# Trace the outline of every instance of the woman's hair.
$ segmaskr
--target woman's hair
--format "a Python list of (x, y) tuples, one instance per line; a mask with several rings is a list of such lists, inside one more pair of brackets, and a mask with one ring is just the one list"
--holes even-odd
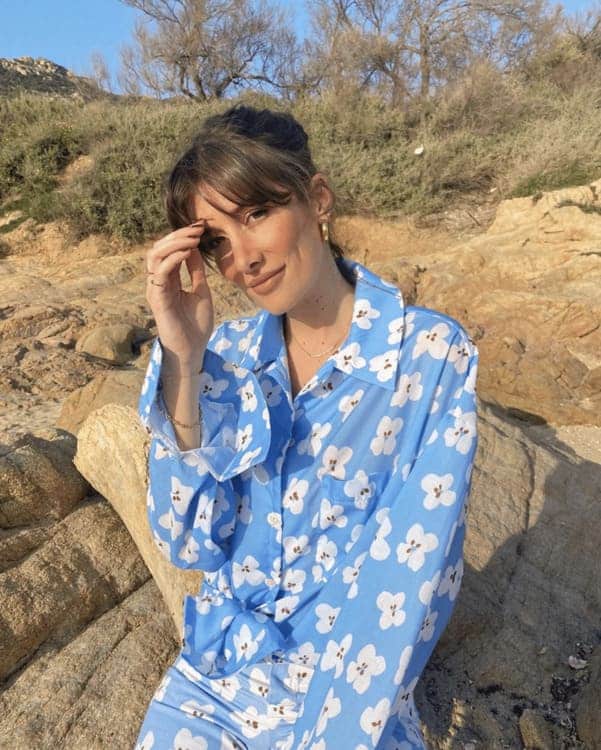
[[(191, 199), (197, 187), (202, 184), (207, 185), (233, 202), (246, 207), (271, 203), (286, 205), (294, 194), (306, 206), (309, 201), (308, 187), (311, 178), (317, 171), (312, 159), (305, 130), (291, 114), (267, 109), (260, 110), (246, 105), (237, 105), (224, 112), (205, 119), (189, 145), (174, 165), (166, 180), (164, 202), (168, 220), (173, 230), (188, 225), (195, 220), (191, 208)], [(339, 245), (330, 240), (330, 246), (335, 259), (345, 254)], [(212, 259), (208, 253), (203, 253), (210, 265)]]

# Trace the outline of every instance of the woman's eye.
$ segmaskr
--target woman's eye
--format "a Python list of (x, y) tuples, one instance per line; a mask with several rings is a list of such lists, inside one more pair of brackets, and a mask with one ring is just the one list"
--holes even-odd
[(260, 216), (267, 213), (269, 209), (265, 208), (261, 208), (253, 211), (248, 215), (254, 218), (260, 218)]

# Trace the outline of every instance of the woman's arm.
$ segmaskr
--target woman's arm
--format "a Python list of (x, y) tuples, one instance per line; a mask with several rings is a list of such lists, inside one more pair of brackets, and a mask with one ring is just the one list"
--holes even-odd
[[(178, 567), (213, 571), (222, 566), (229, 556), (228, 540), (234, 530), (236, 507), (231, 479), (265, 459), (269, 449), (270, 435), (267, 406), (253, 372), (229, 367), (222, 357), (209, 349), (205, 350), (195, 411), (198, 419), (199, 403), (201, 425), (197, 447), (185, 448), (179, 444), (175, 426), (165, 412), (162, 379), (164, 353), (159, 337), (154, 343), (138, 405), (140, 419), (151, 438), (148, 460), (147, 511), (154, 540), (165, 557)], [(182, 399), (182, 409), (193, 408), (185, 401), (194, 398), (188, 389), (175, 398)], [(165, 402), (174, 396), (172, 389), (165, 392)]]

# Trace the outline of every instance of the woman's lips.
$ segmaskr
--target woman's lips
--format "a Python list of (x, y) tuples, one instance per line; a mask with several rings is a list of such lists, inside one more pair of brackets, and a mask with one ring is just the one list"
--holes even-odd
[(281, 278), (282, 274), (284, 270), (284, 265), (280, 268), (262, 282), (258, 284), (248, 287), (254, 292), (261, 294), (267, 293), (271, 291), (279, 282)]

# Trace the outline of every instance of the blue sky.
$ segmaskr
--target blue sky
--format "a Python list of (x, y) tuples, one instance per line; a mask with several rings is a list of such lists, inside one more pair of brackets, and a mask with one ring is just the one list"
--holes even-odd
[[(21, 56), (44, 57), (64, 66), (76, 73), (85, 74), (90, 71), (90, 54), (98, 50), (104, 55), (114, 76), (119, 66), (119, 48), (129, 40), (134, 21), (138, 13), (117, 0), (31, 0), (0, 0), (0, 57), (8, 58)], [(297, 29), (301, 34), (306, 21), (302, 2), (283, 0), (284, 4), (291, 7), (296, 18)], [(566, 0), (563, 4), (568, 11), (592, 7), (595, 0)]]

